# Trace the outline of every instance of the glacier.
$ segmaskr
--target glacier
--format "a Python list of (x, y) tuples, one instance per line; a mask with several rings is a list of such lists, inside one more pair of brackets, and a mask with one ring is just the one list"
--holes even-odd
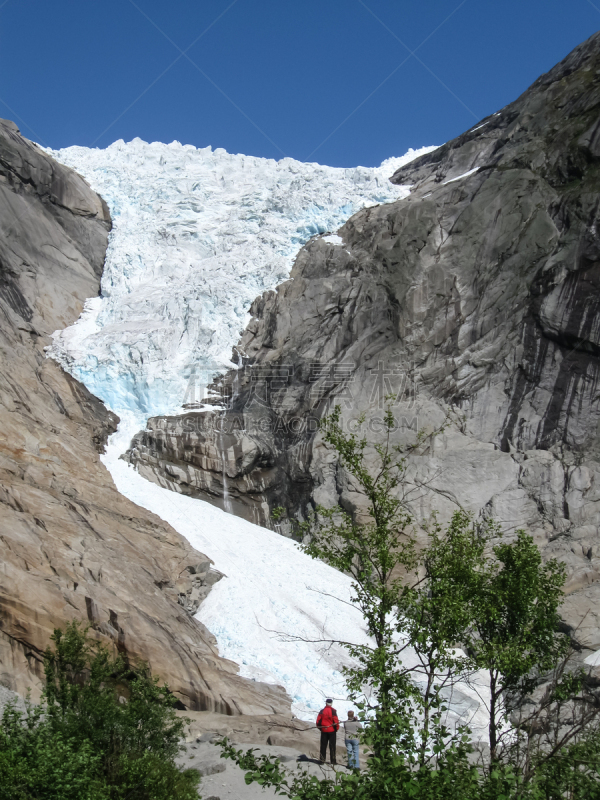
[[(230, 353), (248, 319), (248, 308), (257, 295), (287, 279), (299, 247), (316, 234), (337, 242), (336, 230), (359, 208), (405, 197), (411, 188), (391, 185), (388, 178), (399, 166), (434, 148), (409, 151), (404, 157), (387, 159), (379, 168), (340, 169), (286, 159), (275, 161), (172, 143), (145, 143), (139, 139), (117, 142), (103, 150), (74, 147), (46, 152), (77, 171), (107, 200), (113, 220), (100, 295), (89, 299), (78, 322), (55, 334), (48, 353), (122, 418), (117, 433), (110, 438), (103, 460), (121, 493), (168, 522), (195, 547), (209, 556), (223, 575), (195, 615), (215, 635), (221, 655), (238, 663), (242, 676), (282, 684), (291, 696), (295, 715), (312, 720), (326, 696), (334, 696), (340, 713), (348, 710), (340, 667), (349, 661), (345, 650), (318, 642), (323, 637), (365, 643), (366, 633), (361, 615), (350, 605), (351, 579), (326, 565), (308, 558), (294, 542), (198, 500), (155, 486), (119, 458), (150, 415), (180, 413), (187, 399), (197, 400), (214, 375), (231, 367)], [(483, 733), (486, 719), (480, 705), (482, 686), (457, 686), (452, 702), (453, 714)]]
[(314, 235), (335, 232), (353, 213), (366, 206), (392, 201), (407, 194), (410, 189), (392, 185), (387, 178), (400, 166), (432, 148), (412, 149), (404, 157), (388, 159), (378, 168), (336, 168), (299, 162), (289, 158), (278, 161), (173, 143), (146, 143), (137, 138), (128, 143), (119, 140), (104, 150), (75, 147), (46, 151), (59, 161), (77, 170), (108, 203), (113, 223), (99, 298), (90, 299), (79, 322), (55, 335), (50, 354), (116, 412), (134, 411), (141, 421), (152, 415), (179, 413), (186, 400), (199, 401), (214, 375), (230, 367), (231, 351), (247, 321), (250, 304), (259, 295), (286, 280), (299, 248)]
[[(196, 616), (215, 636), (220, 654), (240, 665), (240, 674), (247, 678), (283, 685), (292, 699), (292, 710), (295, 716), (313, 722), (326, 697), (334, 697), (337, 711), (344, 716), (353, 706), (347, 699), (341, 667), (352, 663), (346, 649), (328, 640), (367, 644), (369, 640), (362, 615), (351, 602), (353, 591), (350, 577), (303, 553), (294, 541), (228, 513), (204, 501), (176, 493), (147, 481), (130, 465), (120, 458), (137, 426), (135, 415), (127, 411), (118, 431), (110, 438), (106, 453), (101, 457), (111, 474), (118, 490), (134, 502), (156, 514), (172, 526), (200, 551), (209, 554), (218, 570), (225, 573), (203, 602)], [(481, 672), (450, 689), (447, 725), (469, 724), (476, 739), (486, 738), (487, 716), (481, 701), (487, 697), (487, 675)], [(418, 666), (417, 655), (406, 652), (404, 660), (405, 665)]]

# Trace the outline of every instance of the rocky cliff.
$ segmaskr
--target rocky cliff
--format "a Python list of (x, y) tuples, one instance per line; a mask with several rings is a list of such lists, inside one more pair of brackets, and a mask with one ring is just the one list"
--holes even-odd
[(355, 429), (360, 411), (369, 412), (363, 430), (376, 441), (385, 395), (394, 395), (398, 441), (409, 441), (417, 429), (448, 423), (444, 432), (410, 458), (409, 475), (414, 513), (421, 520), (437, 509), (445, 518), (458, 507), (496, 518), (508, 532), (522, 526), (531, 531), (545, 553), (566, 561), (569, 573), (564, 619), (586, 652), (600, 648), (600, 392), (600, 230), (600, 37), (599, 33), (580, 46), (513, 103), (453, 141), (399, 170), (391, 180), (413, 187), (408, 198), (357, 213), (333, 236), (317, 236), (299, 252), (290, 280), (256, 300), (234, 359), (241, 364), (214, 387), (225, 410), (152, 419), (134, 440), (127, 457), (145, 476), (177, 491), (204, 497), (265, 526), (275, 505), (302, 516), (315, 502), (335, 503), (360, 511), (361, 498), (315, 430), (318, 418), (335, 402), (342, 404), (344, 423)]
[(217, 710), (223, 713), (268, 713), (290, 709), (285, 693), (277, 687), (246, 681), (237, 675), (237, 665), (219, 658), (212, 635), (191, 615), (217, 578), (208, 558), (195, 550), (166, 523), (121, 496), (99, 458), (108, 434), (115, 430), (118, 419), (96, 398), (44, 354), (53, 332), (72, 323), (81, 312), (85, 299), (98, 294), (111, 219), (106, 206), (78, 174), (50, 159), (40, 148), (22, 138), (13, 122), (0, 122), (0, 684), (21, 692), (30, 687), (39, 692), (42, 655), (53, 629), (75, 619), (88, 622), (99, 639), (110, 643), (134, 662), (148, 661), (154, 673), (167, 682), (188, 708)]

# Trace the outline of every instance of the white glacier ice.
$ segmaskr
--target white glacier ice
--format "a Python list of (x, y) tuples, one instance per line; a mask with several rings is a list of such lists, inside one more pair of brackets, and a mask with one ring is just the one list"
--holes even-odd
[[(346, 650), (327, 639), (364, 644), (369, 642), (362, 616), (350, 602), (352, 591), (350, 577), (302, 553), (295, 542), (223, 511), (203, 501), (172, 492), (147, 481), (120, 457), (138, 426), (135, 415), (126, 412), (119, 430), (111, 439), (103, 460), (121, 493), (168, 522), (199, 550), (210, 555), (217, 569), (226, 575), (213, 588), (195, 616), (217, 637), (220, 655), (239, 663), (242, 676), (284, 685), (293, 700), (292, 711), (300, 718), (312, 720), (328, 695), (334, 697), (338, 712), (345, 714), (352, 705), (348, 702), (340, 667), (351, 663)], [(485, 696), (484, 675), (477, 675), (467, 684), (455, 686), (451, 696), (449, 722), (470, 723), (478, 739), (485, 734), (487, 720), (479, 701)], [(417, 665), (416, 656), (407, 653), (405, 663)]]
[(336, 234), (330, 234), (321, 238), (330, 243), (338, 245), (342, 245), (343, 243), (343, 238)]
[[(259, 294), (286, 279), (298, 249), (309, 237), (323, 232), (334, 245), (343, 243), (335, 231), (356, 209), (407, 195), (409, 189), (391, 185), (387, 179), (396, 169), (432, 147), (410, 152), (377, 168), (337, 169), (285, 159), (279, 162), (180, 145), (134, 142), (119, 141), (102, 151), (76, 147), (51, 152), (54, 157), (80, 172), (109, 203), (113, 224), (100, 296), (89, 300), (78, 322), (55, 335), (50, 354), (123, 418), (119, 430), (111, 439), (103, 460), (122, 494), (166, 520), (197, 548), (211, 557), (225, 577), (214, 587), (196, 615), (215, 634), (221, 654), (240, 664), (242, 675), (283, 684), (293, 698), (295, 713), (311, 719), (328, 694), (335, 696), (340, 713), (347, 707), (340, 666), (348, 661), (344, 650), (314, 641), (286, 641), (285, 633), (313, 640), (328, 638), (364, 642), (366, 635), (361, 615), (349, 604), (350, 579), (325, 565), (307, 558), (292, 541), (226, 513), (205, 502), (174, 493), (147, 482), (119, 457), (149, 415), (180, 412), (191, 374), (204, 370), (207, 378), (228, 366), (229, 355), (247, 318), (249, 304)], [(456, 690), (452, 707), (484, 731), (477, 690), (466, 686)]]
[(289, 158), (277, 161), (178, 144), (146, 143), (137, 138), (131, 142), (118, 141), (104, 150), (72, 147), (48, 153), (79, 172), (107, 201), (114, 221), (99, 298), (89, 301), (79, 323), (55, 335), (51, 355), (116, 411), (132, 410), (145, 419), (150, 415), (180, 412), (190, 386), (199, 395), (199, 385), (210, 381), (213, 374), (230, 366), (231, 351), (246, 323), (249, 306), (255, 297), (286, 279), (299, 248), (313, 235), (334, 231), (360, 208), (397, 199), (407, 194), (408, 189), (390, 184), (389, 177), (398, 167), (432, 148), (410, 151), (402, 158), (391, 158), (377, 168), (336, 168), (299, 162)]
[[(329, 694), (336, 698), (340, 712), (346, 709), (344, 684), (339, 667), (349, 662), (346, 653), (338, 646), (331, 647), (313, 640), (329, 638), (364, 643), (368, 641), (360, 612), (346, 604), (350, 598), (350, 581), (348, 577), (302, 553), (293, 541), (227, 513), (205, 502), (178, 494), (150, 483), (119, 457), (137, 428), (135, 417), (131, 414), (123, 418), (119, 431), (111, 439), (103, 460), (112, 475), (118, 490), (135, 502), (155, 513), (174, 527), (197, 549), (210, 555), (217, 569), (226, 575), (212, 589), (195, 616), (217, 637), (220, 655), (239, 663), (242, 676), (284, 685), (293, 700), (293, 709), (296, 716), (312, 718)], [(283, 641), (287, 634), (313, 641)]]

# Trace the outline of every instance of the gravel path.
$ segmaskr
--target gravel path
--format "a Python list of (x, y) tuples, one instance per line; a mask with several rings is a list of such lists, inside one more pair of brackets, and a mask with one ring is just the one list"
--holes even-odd
[[(232, 761), (220, 758), (220, 748), (208, 742), (201, 742), (194, 744), (187, 744), (185, 753), (177, 760), (180, 767), (197, 768), (203, 776), (199, 791), (204, 800), (261, 800), (278, 797), (272, 789), (265, 789), (256, 783), (246, 786), (243, 771)], [(290, 771), (301, 770), (322, 778), (334, 776), (332, 766), (322, 766), (312, 760), (306, 760), (301, 751), (285, 747), (246, 744), (236, 744), (236, 749), (254, 749), (258, 751), (257, 755), (271, 755), (279, 758)], [(345, 767), (338, 766), (336, 770), (347, 771)]]

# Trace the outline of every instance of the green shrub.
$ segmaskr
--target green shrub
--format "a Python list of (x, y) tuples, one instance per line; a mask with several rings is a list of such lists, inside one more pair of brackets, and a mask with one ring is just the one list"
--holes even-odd
[(121, 655), (113, 659), (105, 648), (91, 642), (78, 624), (73, 622), (65, 631), (55, 630), (53, 637), (54, 648), (45, 653), (46, 688), (40, 706), (27, 705), (24, 713), (11, 706), (5, 708), (0, 729), (0, 800), (197, 800), (198, 773), (192, 770), (181, 772), (175, 763), (186, 722), (175, 715), (173, 699), (167, 688), (151, 677), (147, 668), (133, 672)]

